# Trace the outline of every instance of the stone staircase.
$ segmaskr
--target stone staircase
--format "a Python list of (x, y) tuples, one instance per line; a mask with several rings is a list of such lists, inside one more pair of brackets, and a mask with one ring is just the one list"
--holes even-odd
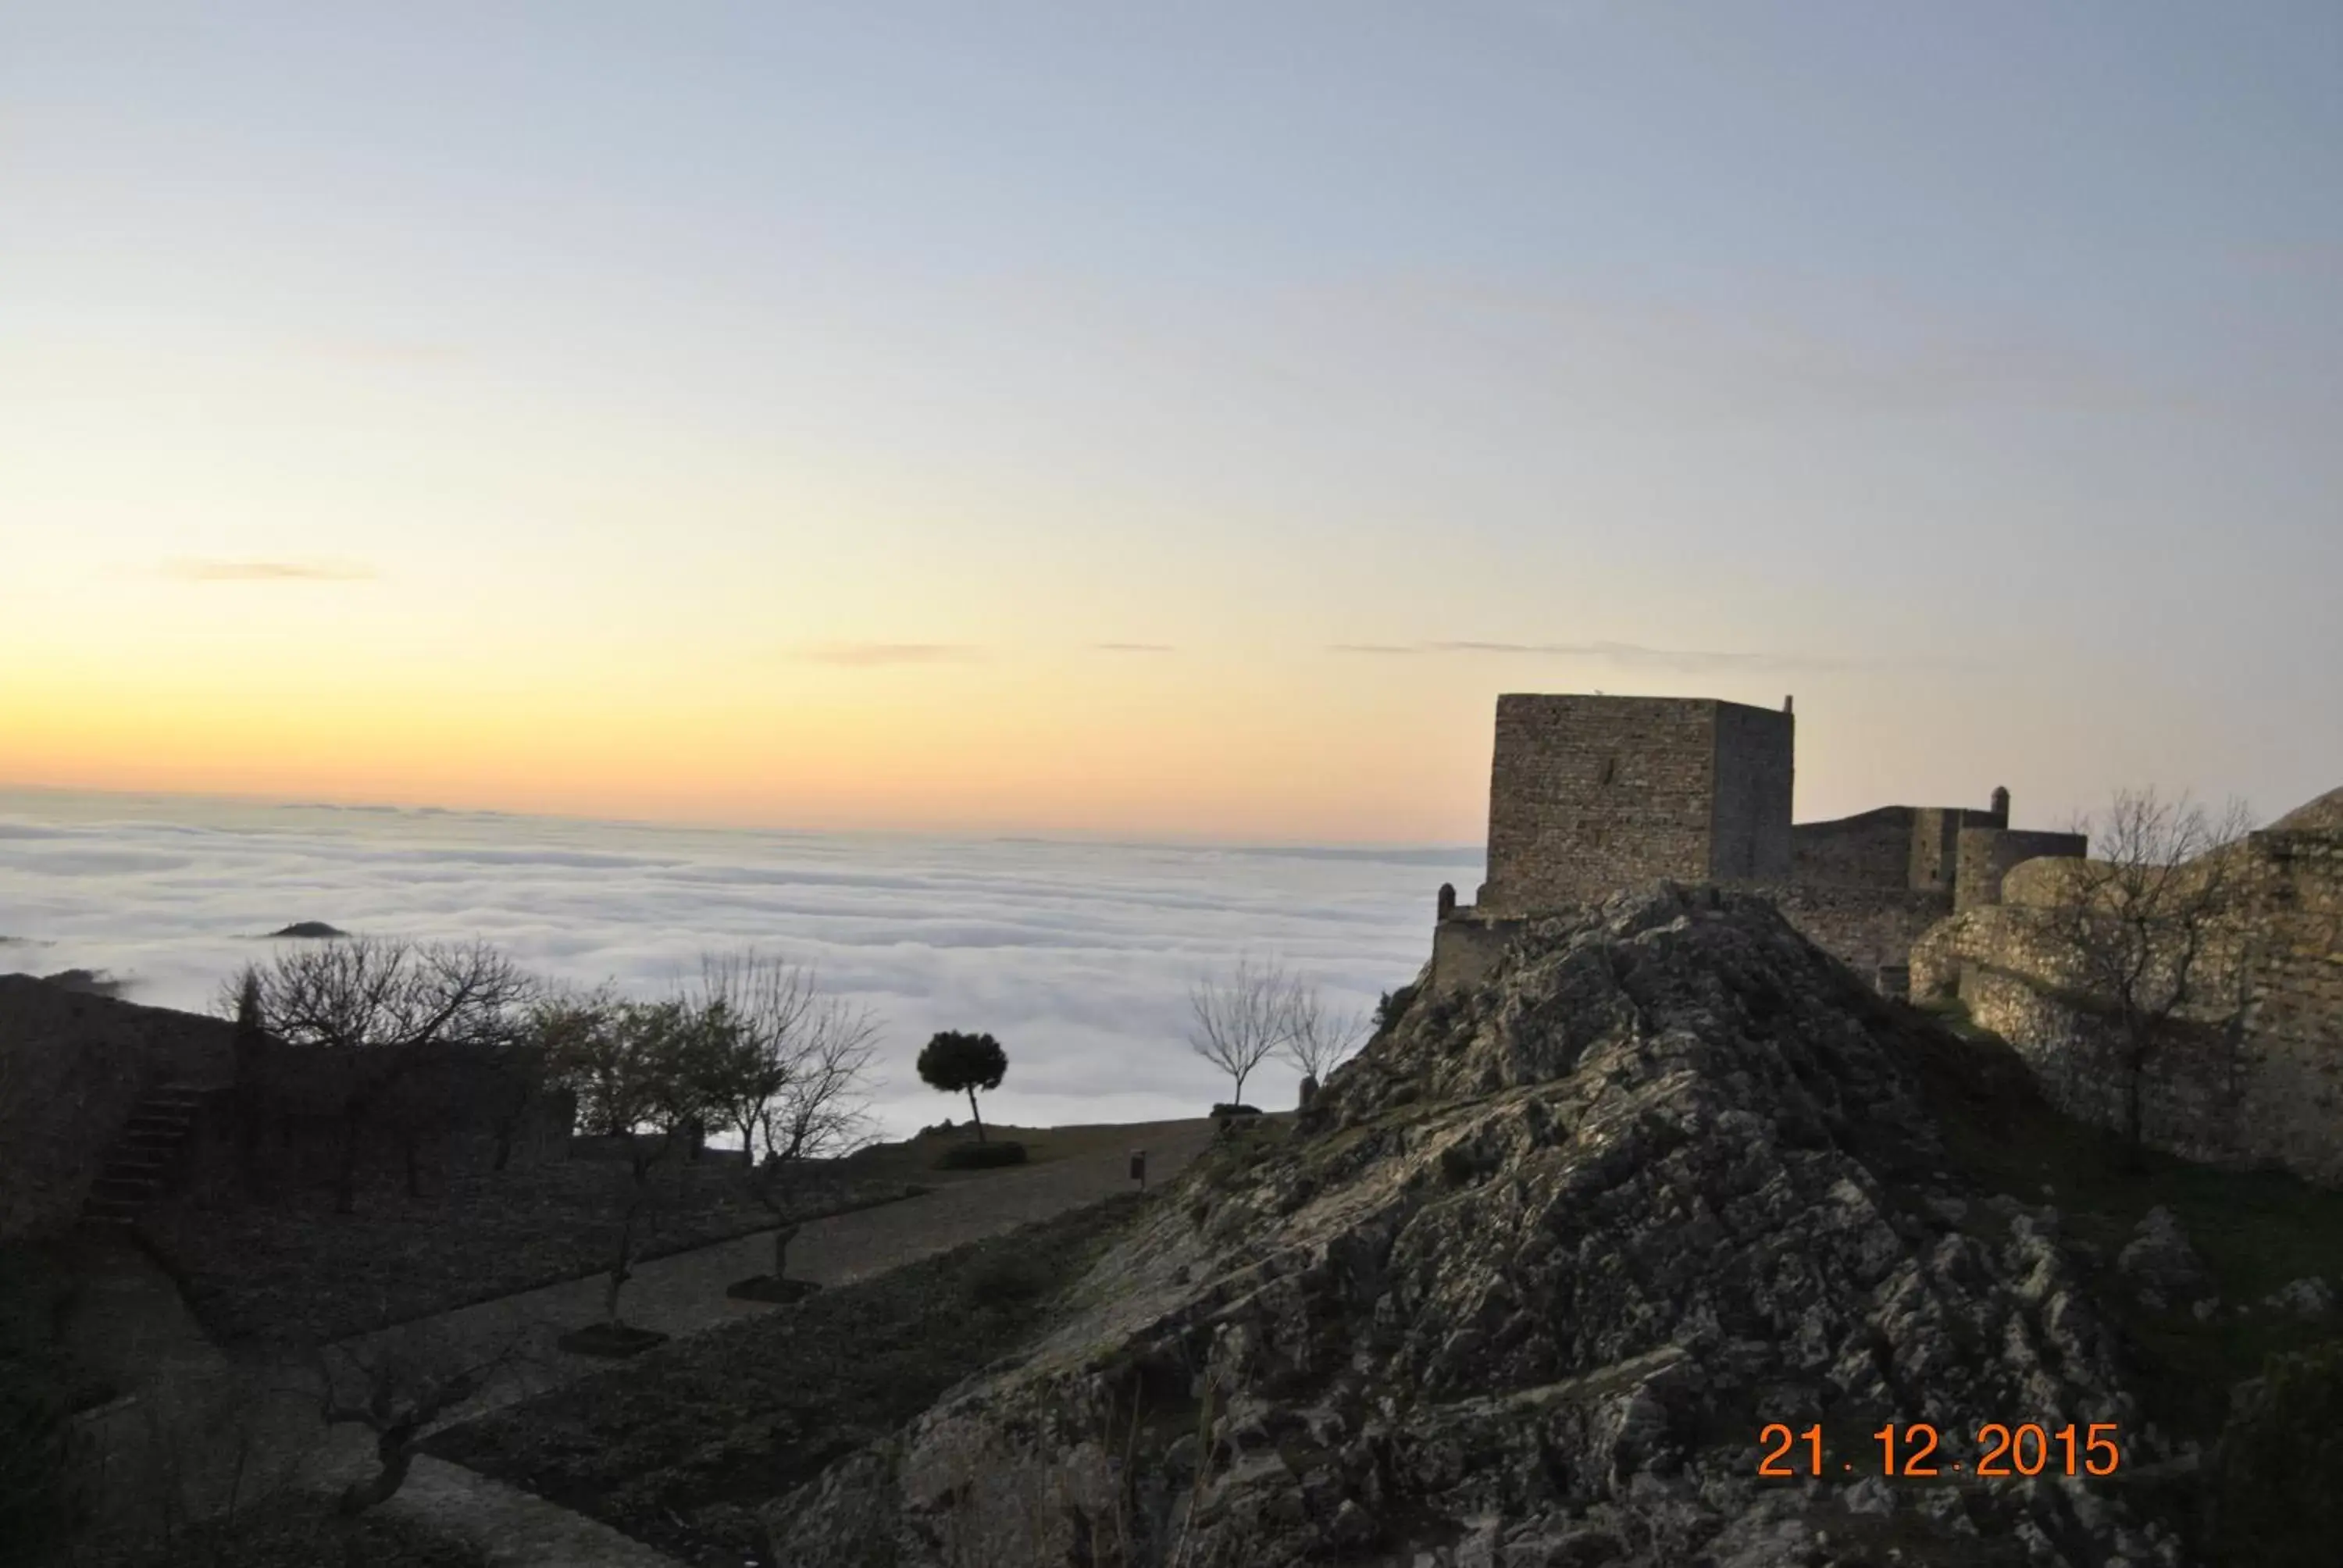
[(152, 1088), (137, 1101), (107, 1157), (85, 1202), (84, 1221), (101, 1226), (132, 1225), (170, 1177), (191, 1131), (205, 1091), (198, 1084), (171, 1083)]

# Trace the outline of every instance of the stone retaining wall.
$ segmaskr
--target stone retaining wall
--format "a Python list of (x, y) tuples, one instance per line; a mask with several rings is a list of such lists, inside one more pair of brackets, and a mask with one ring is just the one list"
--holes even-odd
[(0, 975), (0, 1240), (45, 1234), (69, 1228), (78, 1220), (89, 1187), (136, 1102), (148, 1090), (169, 1081), (225, 1082), (232, 1070), (232, 1025), (221, 1020), (74, 990), (25, 975)]

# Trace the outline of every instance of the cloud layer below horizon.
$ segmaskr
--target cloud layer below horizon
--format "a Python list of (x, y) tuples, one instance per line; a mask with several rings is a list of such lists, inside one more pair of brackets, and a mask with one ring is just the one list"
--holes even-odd
[[(674, 829), (466, 812), (230, 803), (189, 799), (0, 793), (0, 970), (105, 970), (129, 982), (129, 1000), (206, 1010), (226, 973), (275, 946), (260, 934), (307, 919), (351, 930), (425, 940), (488, 938), (548, 978), (653, 995), (696, 969), (701, 953), (752, 946), (816, 966), (827, 989), (872, 1008), (882, 1024), (881, 1086), (872, 1106), (891, 1135), (967, 1110), (920, 1084), (911, 1064), (928, 1034), (952, 1027), (992, 1031), (1011, 1051), (1011, 1074), (984, 1107), (989, 1120), (1040, 1124), (1191, 1117), (1227, 1095), (1228, 1083), (1183, 1044), (1188, 986), (1246, 951), (1278, 955), (1317, 980), (1336, 1006), (1370, 1008), (1380, 992), (1411, 980), (1427, 954), (1433, 890), (1444, 879), (1469, 892), (1482, 868), (1477, 849), (1212, 848)], [(1295, 1073), (1272, 1064), (1247, 1085), (1254, 1103), (1290, 1103)]]

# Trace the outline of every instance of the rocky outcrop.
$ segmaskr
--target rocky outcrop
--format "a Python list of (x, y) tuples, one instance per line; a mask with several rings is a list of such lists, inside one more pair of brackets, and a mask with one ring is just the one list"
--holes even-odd
[(2174, 1213), (2167, 1208), (2160, 1206), (2151, 1209), (2117, 1258), (2117, 1269), (2137, 1287), (2141, 1304), (2156, 1312), (2172, 1305), (2195, 1302), (2214, 1293), (2215, 1284)]
[[(777, 1560), (790, 1564), (1389, 1564), (1417, 1568), (1707, 1564), (1747, 1568), (1882, 1563), (2179, 1564), (2177, 1543), (2106, 1480), (1976, 1480), (1979, 1425), (2115, 1423), (2127, 1468), (2158, 1459), (2049, 1211), (1977, 1201), (1947, 1169), (1922, 1095), (1921, 1059), (1962, 1049), (1811, 946), (1760, 898), (1664, 886), (1534, 927), (1480, 986), (1426, 996), (1329, 1081), (1289, 1139), (1232, 1139), (1192, 1169), (1089, 1277), (1060, 1332), (765, 1513)], [(1878, 1428), (1935, 1425), (1936, 1478), (1884, 1480)], [(1758, 1476), (1765, 1425), (1785, 1425), (1787, 1480)], [(1821, 1475), (1803, 1433), (1823, 1429)]]

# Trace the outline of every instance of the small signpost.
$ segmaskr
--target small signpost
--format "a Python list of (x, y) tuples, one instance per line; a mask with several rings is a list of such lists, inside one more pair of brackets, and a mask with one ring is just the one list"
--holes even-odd
[(1130, 1178), (1137, 1182), (1142, 1191), (1146, 1187), (1146, 1163), (1147, 1156), (1145, 1149), (1133, 1149), (1130, 1154)]

